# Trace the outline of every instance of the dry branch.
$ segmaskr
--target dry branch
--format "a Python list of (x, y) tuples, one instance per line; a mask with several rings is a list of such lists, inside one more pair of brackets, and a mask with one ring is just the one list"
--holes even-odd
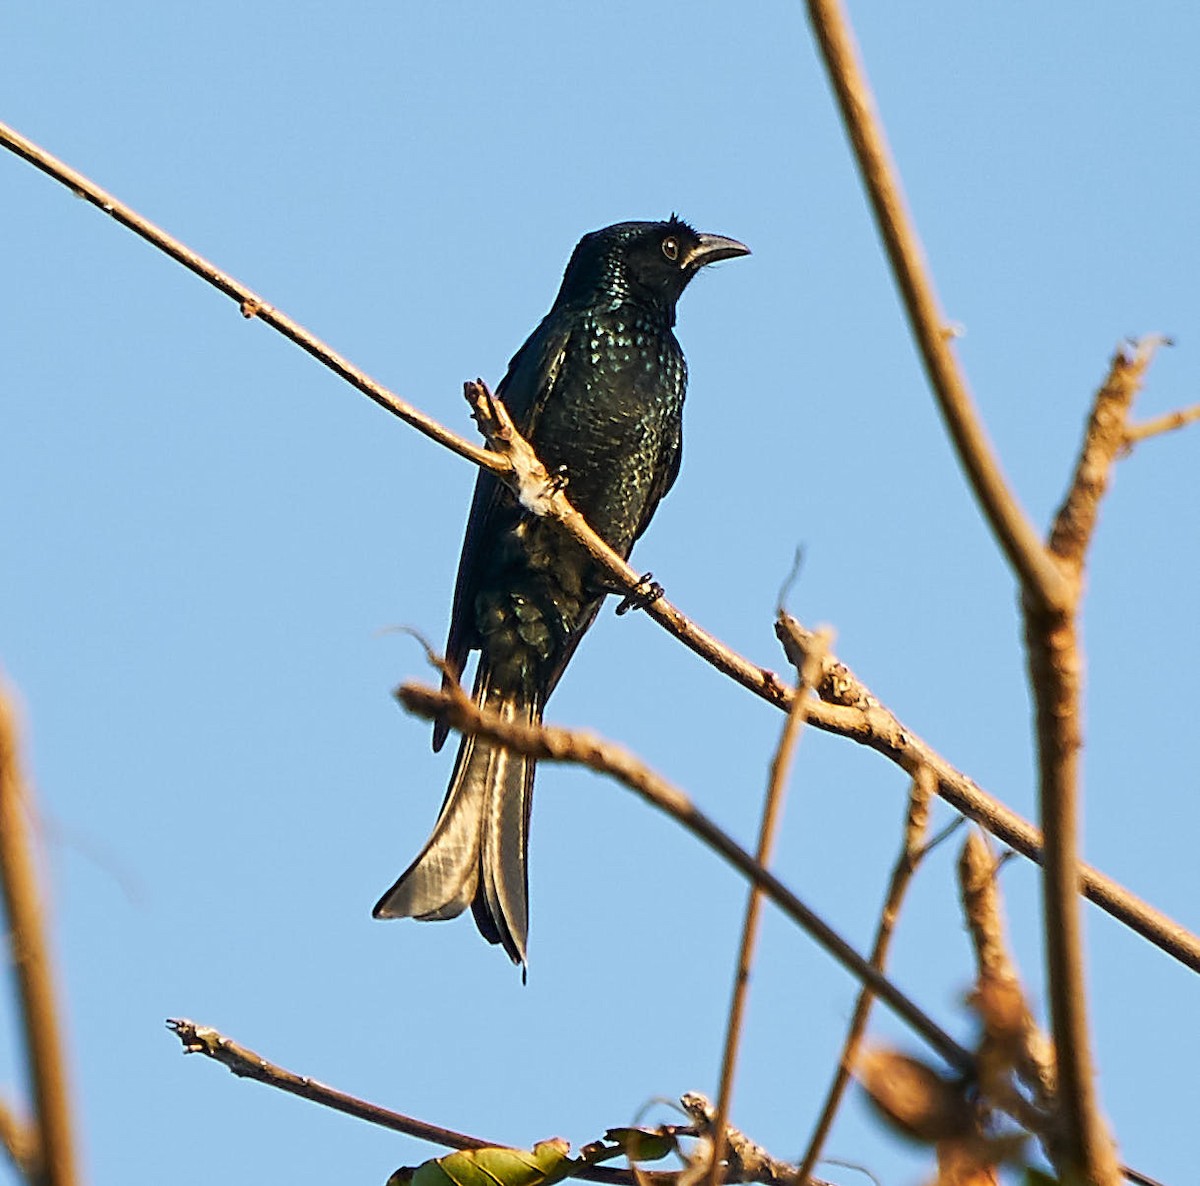
[(916, 230), (908, 214), (901, 187), (848, 20), (838, 0), (808, 0), (808, 12), (858, 164), (926, 372), (945, 423), (955, 445), (958, 459), (999, 543), (1026, 587), (1035, 591), (1044, 605), (1064, 605), (1070, 593), (1055, 565), (1047, 557), (1038, 534), (1009, 487), (979, 417), (965, 378), (951, 349), (952, 334), (948, 332)]
[(1110, 1186), (1120, 1177), (1114, 1146), (1101, 1116), (1092, 1060), (1087, 1008), (1081, 913), (1077, 904), (1080, 878), (1079, 838), (1082, 795), (1079, 756), (1082, 745), (1083, 655), (1078, 622), (1085, 560), (1114, 462), (1127, 444), (1129, 412), (1160, 339), (1152, 336), (1115, 353), (1106, 379), (1095, 396), (1072, 480), (1049, 535), (1048, 550), (1069, 583), (1073, 594), (1065, 606), (1046, 606), (1030, 589), (1024, 589), (1025, 634), (1038, 740), (1039, 798), (1044, 846), (1043, 932), (1047, 963), (1047, 988), (1058, 1069), (1058, 1129), (1056, 1147), (1060, 1171), (1099, 1186)]
[(40, 1161), (37, 1132), (32, 1124), (21, 1116), (7, 1103), (0, 1101), (0, 1146), (8, 1157), (13, 1169), (24, 1179), (32, 1180)]
[(505, 719), (476, 705), (456, 683), (440, 690), (408, 682), (396, 690), (397, 699), (409, 711), (424, 718), (445, 720), (455, 730), (487, 737), (515, 751), (545, 761), (571, 762), (612, 776), (656, 808), (668, 814), (751, 881), (838, 962), (866, 985), (957, 1070), (970, 1075), (974, 1066), (970, 1054), (871, 965), (767, 869), (694, 806), (686, 794), (663, 779), (626, 750), (585, 731), (575, 731), (547, 725), (533, 726)]
[[(976, 961), (978, 993), (992, 1001), (980, 1000), (978, 1010), (987, 1028), (989, 1014), (996, 1015), (998, 998), (1007, 998), (1007, 1018), (1003, 1047), (997, 1058), (988, 1056), (986, 1036), (981, 1054), (981, 1079), (988, 1102), (1005, 1109), (1029, 1130), (1048, 1140), (1054, 1135), (1048, 1122), (1055, 1108), (1056, 1076), (1052, 1044), (1039, 1028), (1025, 1002), (1018, 972), (1008, 950), (996, 874), (998, 866), (982, 833), (970, 833), (957, 863), (961, 902)], [(1015, 1072), (1032, 1096), (1032, 1106), (1008, 1086), (1008, 1072)]]
[[(213, 1028), (185, 1019), (169, 1019), (166, 1025), (181, 1041), (185, 1054), (199, 1053), (223, 1065), (236, 1076), (249, 1079), (378, 1126), (451, 1149), (465, 1150), (507, 1147), (502, 1144), (429, 1123), (376, 1105), (273, 1063)], [(572, 1177), (619, 1186), (675, 1186), (681, 1176), (673, 1173), (649, 1173), (639, 1170), (622, 1170), (591, 1164), (575, 1170)]]
[[(823, 716), (816, 707), (810, 709), (809, 720), (813, 725), (850, 738), (884, 755), (911, 774), (924, 764), (937, 775), (939, 795), (958, 810), (1019, 853), (1039, 863), (1042, 858), (1042, 836), (1036, 827), (982, 790), (890, 712), (852, 670), (834, 656), (828, 656), (817, 690), (827, 710), (837, 714), (835, 727), (822, 723)], [(1080, 880), (1083, 893), (1105, 911), (1190, 968), (1200, 973), (1200, 938), (1094, 868), (1081, 863)], [(812, 634), (794, 619), (782, 614), (775, 630), (789, 655), (793, 637), (806, 638)]]
[(1187, 408), (1170, 412), (1141, 423), (1127, 426), (1122, 453), (1128, 453), (1136, 443), (1154, 436), (1178, 430), (1192, 423), (1200, 420), (1200, 403)]
[[(790, 764), (811, 704), (810, 692), (819, 678), (828, 649), (832, 642), (832, 634), (826, 631), (816, 634), (797, 666), (798, 677), (792, 706), (788, 713), (772, 763), (755, 856), (756, 863), (764, 869), (769, 865), (782, 807)], [(709, 1186), (718, 1186), (729, 1124), (733, 1082), (761, 910), (762, 895), (757, 883), (752, 883), (747, 899), (722, 1058), (717, 1107), (713, 1123), (713, 1150), (708, 1178)]]
[(14, 715), (8, 695), (0, 687), (0, 878), (8, 921), (29, 1078), (31, 1082), (39, 1161), (35, 1180), (48, 1186), (72, 1186), (77, 1180), (71, 1106), (50, 954), (27, 814), (30, 808), (29, 791), (20, 773)]
[[(894, 928), (904, 896), (920, 861), (927, 850), (924, 843), (929, 821), (931, 800), (935, 790), (935, 780), (928, 768), (921, 767), (915, 774), (911, 784), (902, 847), (892, 872), (870, 957), (872, 965), (883, 974)], [(796, 1186), (808, 1186), (859, 1055), (861, 1043), (874, 998), (868, 987), (863, 987), (859, 993), (840, 1057), (822, 1109), (796, 1175)]]

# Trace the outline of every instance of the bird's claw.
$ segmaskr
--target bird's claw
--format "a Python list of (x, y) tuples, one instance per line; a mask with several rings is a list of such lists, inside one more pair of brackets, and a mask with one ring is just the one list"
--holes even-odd
[(559, 493), (567, 487), (569, 480), (566, 465), (560, 465), (550, 472), (547, 484), (548, 493), (553, 494)]
[(654, 573), (648, 572), (642, 575), (634, 589), (626, 592), (622, 600), (616, 608), (616, 614), (620, 616), (632, 610), (643, 610), (664, 596), (664, 589), (660, 584), (652, 579)]

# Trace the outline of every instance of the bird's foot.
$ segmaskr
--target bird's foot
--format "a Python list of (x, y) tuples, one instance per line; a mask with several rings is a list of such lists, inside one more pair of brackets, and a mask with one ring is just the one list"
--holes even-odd
[(559, 493), (567, 487), (569, 480), (566, 465), (560, 465), (549, 473), (549, 478), (547, 483), (548, 493), (553, 494)]
[(660, 584), (652, 579), (654, 573), (648, 572), (642, 575), (634, 589), (626, 592), (622, 600), (616, 608), (616, 614), (620, 616), (632, 610), (643, 610), (664, 596), (664, 589)]

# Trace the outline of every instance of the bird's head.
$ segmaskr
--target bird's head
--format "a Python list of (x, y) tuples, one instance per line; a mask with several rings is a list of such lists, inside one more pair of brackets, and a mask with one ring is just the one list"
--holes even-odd
[(623, 222), (584, 235), (567, 266), (558, 303), (589, 303), (609, 295), (614, 301), (635, 300), (662, 310), (673, 324), (675, 304), (691, 279), (708, 263), (749, 254), (749, 249), (734, 239), (698, 232), (675, 215), (665, 222)]

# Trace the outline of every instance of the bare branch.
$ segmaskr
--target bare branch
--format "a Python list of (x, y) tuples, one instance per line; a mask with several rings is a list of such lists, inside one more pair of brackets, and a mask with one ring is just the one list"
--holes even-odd
[(1078, 618), (1085, 560), (1112, 467), (1126, 442), (1128, 416), (1148, 365), (1162, 339), (1153, 336), (1115, 353), (1106, 380), (1096, 394), (1071, 484), (1049, 535), (1049, 548), (1073, 590), (1066, 605), (1049, 607), (1029, 588), (1023, 598), (1030, 684), (1033, 690), (1038, 747), (1039, 801), (1044, 842), (1043, 907), (1048, 996), (1058, 1068), (1058, 1128), (1056, 1143), (1060, 1172), (1096, 1186), (1110, 1186), (1118, 1180), (1119, 1169), (1113, 1144), (1101, 1117), (1093, 1067), (1088, 1019), (1081, 914), (1077, 900), (1080, 879), (1079, 834), (1081, 791), (1079, 752), (1082, 746), (1082, 654)]
[[(680, 1103), (699, 1134), (708, 1140), (707, 1158), (709, 1167), (720, 1165), (722, 1148), (728, 1151), (728, 1164), (725, 1168), (724, 1181), (734, 1183), (752, 1182), (775, 1186), (792, 1186), (796, 1171), (789, 1163), (773, 1156), (764, 1148), (734, 1126), (726, 1124), (723, 1133), (718, 1136), (716, 1111), (708, 1098), (699, 1092), (691, 1092), (681, 1096)], [(811, 1186), (831, 1186), (826, 1182), (816, 1178)]]
[[(1045, 1119), (1054, 1113), (1057, 1088), (1054, 1048), (1032, 1017), (1021, 989), (1021, 981), (1004, 936), (1004, 919), (996, 877), (997, 862), (981, 832), (970, 833), (959, 857), (959, 896), (975, 955), (979, 994), (1010, 994), (1003, 1058), (989, 1059), (985, 1047), (979, 1062), (991, 1065), (991, 1074), (983, 1067), (979, 1070), (985, 1080), (985, 1095), (1032, 1131), (1049, 1140), (1055, 1137)], [(1032, 1094), (1038, 1112), (1032, 1112), (1024, 1099), (997, 1079), (996, 1072), (1014, 1071)], [(980, 1015), (988, 1025), (988, 1009), (980, 1008)]]
[[(180, 1038), (186, 1054), (199, 1053), (223, 1065), (237, 1076), (247, 1078), (375, 1125), (448, 1148), (464, 1150), (504, 1147), (502, 1143), (488, 1140), (429, 1123), (376, 1105), (275, 1064), (211, 1027), (185, 1019), (168, 1019), (166, 1026)], [(571, 1177), (618, 1186), (642, 1186), (646, 1182), (658, 1186), (675, 1186), (679, 1174), (623, 1170), (597, 1165), (584, 1165), (573, 1171)]]
[(576, 763), (612, 776), (656, 808), (668, 814), (750, 880), (790, 918), (860, 981), (870, 985), (875, 994), (930, 1044), (950, 1064), (967, 1075), (973, 1070), (972, 1056), (867, 961), (767, 869), (694, 806), (689, 797), (647, 767), (629, 752), (591, 733), (543, 725), (535, 726), (505, 719), (476, 705), (456, 684), (440, 690), (408, 682), (396, 690), (396, 697), (407, 710), (426, 719), (443, 719), (458, 731), (489, 737), (515, 751), (543, 760)]
[[(815, 726), (867, 745), (896, 763), (912, 775), (921, 765), (927, 765), (938, 778), (938, 793), (946, 801), (1017, 852), (1039, 863), (1042, 859), (1042, 836), (1036, 827), (985, 792), (894, 716), (847, 666), (830, 655), (817, 690), (825, 705), (810, 707), (809, 720)], [(1180, 962), (1200, 973), (1200, 938), (1088, 864), (1079, 865), (1081, 889), (1090, 900)], [(776, 622), (776, 632), (790, 656), (791, 635), (803, 638), (812, 634), (785, 614)]]
[(7, 1155), (14, 1170), (23, 1178), (31, 1181), (40, 1163), (37, 1132), (32, 1124), (19, 1115), (8, 1103), (0, 1101), (0, 1146)]
[(1200, 403), (1187, 408), (1170, 412), (1141, 423), (1127, 426), (1122, 452), (1126, 453), (1132, 450), (1134, 444), (1151, 437), (1180, 429), (1200, 419)]
[[(796, 691), (772, 763), (755, 856), (757, 864), (764, 868), (769, 866), (792, 758), (812, 702), (809, 693), (819, 678), (832, 637), (829, 631), (819, 631), (799, 664)], [(718, 1186), (725, 1149), (735, 1071), (762, 901), (761, 889), (752, 882), (747, 901), (726, 1031), (713, 1133), (713, 1150), (708, 1179), (710, 1186)]]
[(47, 1186), (73, 1186), (77, 1179), (70, 1100), (62, 1037), (60, 1033), (52, 968), (27, 816), (30, 806), (29, 791), (20, 774), (15, 720), (8, 693), (0, 686), (0, 881), (10, 928), (10, 937), (37, 1131), (38, 1179)]
[(246, 318), (257, 318), (275, 329), (384, 408), (435, 441), (477, 465), (503, 474), (507, 468), (496, 456), (458, 436), (384, 387), (247, 287), (84, 176), (8, 126), (0, 122), (0, 143), (110, 216), (235, 301)]
[(1022, 582), (1046, 606), (1065, 606), (1071, 592), (1008, 484), (977, 413), (966, 381), (950, 347), (951, 339), (914, 226), (906, 210), (902, 190), (848, 20), (838, 0), (808, 0), (808, 12), (839, 106), (924, 365), (961, 465), (1001, 547)]
[[(1154, 353), (1167, 340), (1159, 336), (1148, 336), (1126, 348), (1120, 347), (1113, 356), (1107, 378), (1096, 394), (1069, 490), (1056, 516), (1049, 540), (1050, 551), (1062, 561), (1067, 577), (1077, 586), (1084, 564), (1085, 554), (1095, 528), (1100, 502), (1107, 489), (1111, 468), (1129, 439), (1128, 417)], [(1065, 612), (1076, 609), (1077, 593), (1069, 605), (1057, 607)]]
[[(931, 771), (922, 766), (916, 773), (911, 784), (902, 847), (892, 872), (870, 958), (872, 965), (882, 973), (885, 969), (888, 950), (903, 898), (920, 861), (928, 850), (924, 845), (936, 783)], [(821, 1112), (795, 1178), (795, 1186), (807, 1186), (821, 1153), (857, 1061), (874, 997), (869, 988), (863, 987), (859, 993), (840, 1057)]]
[(492, 1147), (497, 1143), (424, 1122), (378, 1106), (276, 1065), (210, 1027), (184, 1019), (168, 1019), (167, 1026), (182, 1042), (185, 1054), (200, 1053), (224, 1065), (236, 1076), (248, 1078), (376, 1125), (450, 1148), (473, 1149)]

